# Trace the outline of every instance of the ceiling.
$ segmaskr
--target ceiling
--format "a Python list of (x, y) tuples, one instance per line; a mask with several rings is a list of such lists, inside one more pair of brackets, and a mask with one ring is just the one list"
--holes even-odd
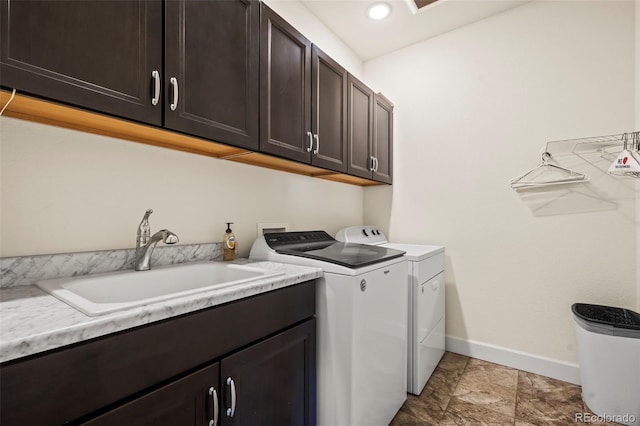
[(371, 59), (499, 13), (525, 3), (531, 0), (439, 0), (418, 10), (413, 0), (384, 0), (392, 6), (391, 16), (381, 21), (373, 21), (366, 17), (366, 8), (379, 0), (300, 0), (307, 8), (341, 39), (364, 61)]

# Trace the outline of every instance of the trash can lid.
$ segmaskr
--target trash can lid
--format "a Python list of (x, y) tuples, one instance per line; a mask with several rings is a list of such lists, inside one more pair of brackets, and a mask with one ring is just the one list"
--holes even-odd
[(572, 304), (572, 311), (576, 317), (584, 321), (589, 324), (600, 324), (619, 329), (634, 330), (640, 331), (640, 314), (628, 309), (607, 306), (578, 303)]

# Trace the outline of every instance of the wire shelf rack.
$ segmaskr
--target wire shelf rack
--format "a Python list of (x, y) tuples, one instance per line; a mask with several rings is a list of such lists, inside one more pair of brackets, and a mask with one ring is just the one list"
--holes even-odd
[[(640, 159), (640, 131), (592, 137), (551, 141), (547, 142), (542, 157), (542, 162), (533, 169), (511, 181), (511, 187), (516, 190), (542, 187), (550, 185), (564, 185), (572, 183), (584, 183), (590, 180), (587, 175), (554, 164), (554, 158), (560, 158), (564, 156), (575, 156), (580, 158), (602, 172), (614, 175), (611, 171), (611, 166), (623, 152), (628, 151), (634, 152), (634, 162), (636, 154)], [(640, 173), (624, 173), (624, 176), (640, 178)]]
[(547, 142), (546, 147), (546, 151), (552, 155), (567, 154), (582, 154), (597, 153), (612, 156), (611, 160), (615, 159), (615, 156), (625, 149), (625, 142), (633, 150), (632, 143), (640, 137), (640, 131), (629, 132), (611, 135), (552, 141)]

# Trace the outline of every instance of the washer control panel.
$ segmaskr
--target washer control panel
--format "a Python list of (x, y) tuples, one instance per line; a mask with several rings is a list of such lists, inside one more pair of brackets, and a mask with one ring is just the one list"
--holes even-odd
[(377, 226), (355, 226), (342, 229), (336, 234), (336, 240), (344, 242), (367, 244), (374, 244), (372, 245), (387, 243), (387, 237)]

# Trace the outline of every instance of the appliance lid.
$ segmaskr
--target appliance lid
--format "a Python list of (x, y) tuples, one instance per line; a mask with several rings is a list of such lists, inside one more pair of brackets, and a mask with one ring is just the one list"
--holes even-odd
[(299, 232), (270, 233), (265, 235), (265, 242), (278, 253), (303, 257), (328, 262), (351, 268), (356, 268), (382, 262), (403, 256), (405, 252), (391, 248), (362, 244), (338, 242), (324, 231), (307, 231)]
[(445, 247), (442, 246), (430, 245), (410, 244), (394, 243), (386, 243), (381, 245), (384, 247), (391, 248), (404, 251), (406, 252), (405, 257), (410, 261), (421, 261), (434, 256), (441, 253), (444, 253)]

